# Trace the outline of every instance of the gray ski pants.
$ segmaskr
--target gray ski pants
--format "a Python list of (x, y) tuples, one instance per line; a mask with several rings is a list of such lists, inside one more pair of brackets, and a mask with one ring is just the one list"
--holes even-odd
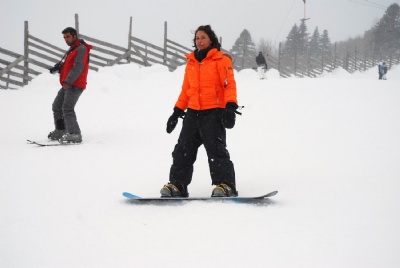
[(58, 93), (52, 105), (53, 114), (54, 118), (54, 122), (57, 130), (57, 121), (61, 119), (65, 124), (65, 128), (68, 133), (81, 133), (77, 120), (74, 108), (79, 98), (83, 91), (83, 90), (77, 87), (72, 87), (65, 89), (61, 88)]

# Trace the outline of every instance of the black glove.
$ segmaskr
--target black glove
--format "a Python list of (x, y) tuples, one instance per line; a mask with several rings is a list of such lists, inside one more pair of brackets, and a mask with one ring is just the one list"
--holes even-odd
[(236, 118), (236, 111), (238, 107), (238, 106), (236, 103), (232, 102), (228, 102), (224, 111), (223, 122), (224, 127), (230, 129), (234, 127)]
[(178, 122), (178, 119), (179, 117), (183, 119), (185, 115), (185, 112), (179, 108), (175, 107), (174, 106), (174, 111), (172, 115), (170, 116), (168, 120), (166, 129), (167, 133), (171, 133), (175, 128)]

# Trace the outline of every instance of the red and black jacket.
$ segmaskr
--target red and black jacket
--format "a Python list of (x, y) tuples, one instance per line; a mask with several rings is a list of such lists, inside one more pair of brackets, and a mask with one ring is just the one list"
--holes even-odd
[(64, 61), (61, 68), (60, 75), (60, 82), (62, 86), (65, 83), (82, 89), (86, 89), (87, 80), (87, 76), (89, 68), (89, 53), (92, 48), (92, 46), (86, 43), (82, 39), (78, 39), (70, 48)]

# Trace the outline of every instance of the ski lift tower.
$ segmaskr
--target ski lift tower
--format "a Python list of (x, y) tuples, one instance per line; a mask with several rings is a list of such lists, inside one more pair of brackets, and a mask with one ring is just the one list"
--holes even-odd
[(305, 21), (310, 19), (311, 18), (306, 18), (306, 0), (303, 0), (304, 4), (304, 18), (300, 19), (301, 21)]

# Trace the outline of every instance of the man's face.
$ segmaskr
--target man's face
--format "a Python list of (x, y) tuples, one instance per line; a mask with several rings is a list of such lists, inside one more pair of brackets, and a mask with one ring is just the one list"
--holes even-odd
[(71, 35), (71, 33), (66, 33), (62, 36), (64, 36), (64, 39), (68, 46), (72, 46), (75, 42), (77, 39), (77, 35)]

